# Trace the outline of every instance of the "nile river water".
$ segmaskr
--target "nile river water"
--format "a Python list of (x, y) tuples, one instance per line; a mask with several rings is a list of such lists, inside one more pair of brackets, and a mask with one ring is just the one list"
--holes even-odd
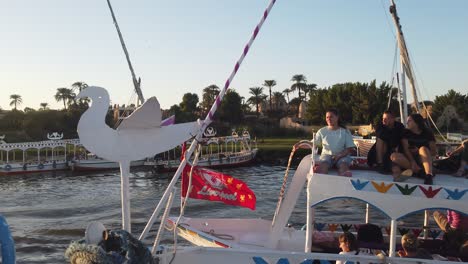
[[(61, 172), (38, 175), (17, 175), (0, 177), (0, 213), (5, 216), (11, 228), (16, 245), (17, 255), (17, 263), (66, 263), (64, 253), (70, 241), (82, 238), (87, 224), (92, 221), (101, 221), (108, 229), (121, 228), (120, 191), (120, 179), (117, 171), (112, 172), (79, 174), (70, 172)], [(185, 215), (196, 217), (242, 217), (272, 219), (285, 170), (285, 166), (275, 166), (258, 165), (254, 166), (221, 170), (246, 182), (255, 193), (257, 198), (257, 208), (254, 212), (246, 208), (229, 206), (221, 203), (196, 200), (190, 200)], [(130, 179), (131, 192), (132, 232), (139, 235), (153, 211), (170, 180), (169, 174), (155, 174), (151, 172), (135, 171)], [(331, 222), (364, 223), (365, 205), (355, 201), (341, 200), (328, 202), (317, 208), (316, 215), (318, 222)], [(289, 222), (298, 229), (305, 223), (305, 191), (303, 191), (298, 205)], [(387, 221), (375, 210), (371, 210), (372, 222), (383, 224)], [(171, 243), (171, 236), (167, 235), (161, 243)], [(178, 215), (179, 207), (175, 207), (171, 215)], [(152, 228), (152, 234), (156, 234), (156, 228)], [(147, 244), (153, 243), (148, 239)], [(362, 211), (356, 213), (357, 209)]]

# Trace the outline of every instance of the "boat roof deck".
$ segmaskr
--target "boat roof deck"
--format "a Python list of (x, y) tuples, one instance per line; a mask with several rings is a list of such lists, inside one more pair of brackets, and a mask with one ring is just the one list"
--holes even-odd
[[(451, 187), (464, 188), (468, 188), (468, 179), (461, 177), (456, 177), (452, 175), (448, 174), (442, 174), (436, 173), (433, 179), (433, 185), (440, 186)], [(393, 179), (391, 174), (381, 174), (375, 171), (371, 170), (364, 170), (355, 169), (351, 170), (353, 174), (353, 178), (357, 178), (369, 180), (374, 181), (386, 181), (390, 182), (394, 180)], [(403, 183), (419, 184), (423, 184), (424, 179), (416, 177), (410, 177)], [(337, 175), (336, 171), (332, 171), (328, 174)]]

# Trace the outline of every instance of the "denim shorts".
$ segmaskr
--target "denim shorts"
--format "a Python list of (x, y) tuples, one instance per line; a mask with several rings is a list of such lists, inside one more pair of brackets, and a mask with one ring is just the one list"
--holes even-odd
[(351, 164), (352, 160), (350, 156), (348, 155), (339, 159), (340, 160), (334, 161), (333, 162), (332, 155), (325, 154), (321, 154), (323, 155), (320, 155), (319, 160), (320, 163), (327, 163), (329, 167), (332, 167), (334, 165), (338, 166), (339, 164), (344, 163), (348, 166)]

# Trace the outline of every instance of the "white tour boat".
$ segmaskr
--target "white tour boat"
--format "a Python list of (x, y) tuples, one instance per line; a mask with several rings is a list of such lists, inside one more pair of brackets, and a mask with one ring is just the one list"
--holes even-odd
[[(438, 260), (413, 259), (396, 257), (399, 220), (410, 214), (433, 209), (451, 209), (468, 215), (468, 185), (465, 180), (446, 175), (437, 175), (433, 185), (424, 185), (420, 179), (412, 178), (402, 183), (392, 182), (390, 176), (380, 175), (370, 171), (354, 171), (353, 177), (345, 177), (315, 173), (313, 155), (306, 156), (299, 165), (287, 189), (286, 173), (277, 208), (271, 220), (247, 219), (197, 219), (184, 217), (185, 207), (191, 202), (185, 198), (178, 217), (168, 218), (176, 193), (176, 185), (187, 162), (195, 151), (204, 130), (212, 121), (215, 112), (248, 51), (275, 2), (271, 0), (253, 34), (225, 85), (205, 119), (197, 124), (180, 124), (167, 127), (154, 127), (160, 121), (159, 104), (148, 100), (121, 124), (117, 131), (108, 127), (104, 120), (110, 98), (104, 89), (97, 87), (89, 87), (78, 95), (79, 98), (88, 97), (92, 98), (92, 105), (82, 116), (78, 125), (78, 132), (84, 146), (100, 156), (120, 163), (121, 174), (122, 224), (124, 230), (131, 232), (129, 177), (130, 161), (146, 157), (156, 149), (163, 151), (171, 149), (196, 134), (194, 142), (186, 152), (182, 161), (139, 238), (142, 242), (150, 233), (152, 226), (159, 218), (159, 214), (166, 208), (160, 219), (160, 225), (151, 252), (158, 263), (204, 263), (262, 263), (333, 263), (337, 260), (365, 263), (439, 263)], [(342, 198), (360, 200), (381, 211), (387, 218), (389, 223), (384, 228), (389, 231), (386, 237), (388, 256), (343, 255), (313, 252), (321, 233), (326, 232), (335, 234), (339, 225), (335, 223), (315, 223), (315, 208), (327, 201)], [(304, 187), (307, 192), (305, 230), (298, 230), (288, 226), (288, 220)], [(165, 223), (170, 223), (175, 239), (174, 245), (161, 247), (160, 243)], [(425, 223), (420, 225), (424, 231), (417, 234), (436, 240), (440, 235), (440, 230), (431, 230), (427, 228), (428, 215), (425, 213)], [(195, 247), (177, 247), (177, 235), (181, 235), (193, 243)], [(300, 142), (297, 146), (302, 145), (315, 149), (309, 142)], [(402, 35), (399, 30), (398, 38), (401, 46)], [(154, 110), (156, 114), (150, 116), (148, 110)], [(347, 225), (347, 231), (354, 231), (351, 226)], [(222, 182), (218, 182), (217, 187), (222, 189)], [(95, 234), (88, 232), (88, 238)], [(194, 164), (198, 160), (195, 153)], [(355, 212), (364, 216), (365, 212)], [(99, 240), (102, 233), (97, 232)], [(414, 230), (406, 230), (416, 234)], [(444, 263), (456, 263), (448, 261)]]
[[(235, 167), (247, 165), (254, 161), (258, 151), (258, 148), (252, 144), (253, 142), (248, 131), (243, 131), (241, 135), (234, 131), (232, 132), (231, 136), (220, 137), (216, 137), (216, 132), (213, 128), (208, 127), (204, 134), (205, 137), (200, 140), (199, 144), (202, 146), (201, 153), (198, 159), (198, 166), (213, 168), (230, 167)], [(144, 162), (144, 166), (151, 166), (157, 171), (176, 171), (180, 164), (180, 153), (178, 156), (175, 150), (171, 150), (160, 154), (154, 158), (148, 159)], [(186, 145), (190, 146), (193, 141), (187, 141)]]
[[(72, 155), (76, 150), (77, 145), (79, 145), (79, 139), (63, 139), (63, 133), (61, 134), (55, 132), (47, 135), (49, 140), (33, 142), (6, 143), (3, 136), (0, 142), (0, 175), (20, 174), (44, 172), (64, 170), (68, 170), (67, 158)], [(16, 152), (20, 152), (19, 160)], [(27, 152), (35, 152), (34, 156)], [(69, 149), (73, 147), (73, 151)]]

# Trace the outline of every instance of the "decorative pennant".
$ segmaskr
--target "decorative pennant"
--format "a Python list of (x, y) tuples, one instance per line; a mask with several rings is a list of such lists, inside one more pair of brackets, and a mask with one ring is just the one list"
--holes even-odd
[(326, 225), (325, 223), (315, 223), (314, 226), (317, 231), (322, 231)]
[(465, 194), (468, 190), (466, 189), (462, 191), (460, 191), (457, 189), (456, 189), (453, 191), (446, 188), (443, 189), (448, 193), (449, 197), (448, 195), (447, 199), (458, 200), (460, 200)]
[(398, 184), (395, 184), (400, 191), (403, 195), (411, 195), (417, 187), (417, 185), (413, 186), (414, 187), (409, 187), (408, 183), (407, 185), (406, 183), (404, 187)]
[(352, 179), (350, 180), (355, 190), (362, 190), (369, 182), (370, 181), (365, 181), (361, 182), (358, 178), (357, 180), (352, 180)]
[(337, 230), (338, 224), (329, 224), (328, 227), (329, 227), (329, 231), (334, 232)]
[(348, 232), (352, 226), (351, 224), (347, 225), (349, 224), (343, 224), (339, 225), (341, 226), (343, 232)]
[(391, 183), (387, 185), (386, 186), (385, 182), (382, 182), (379, 184), (373, 181), (371, 182), (374, 187), (377, 191), (381, 193), (385, 193), (389, 191), (388, 190), (395, 184)]
[(436, 195), (437, 195), (442, 188), (442, 187), (437, 189), (433, 189), (432, 186), (429, 186), (427, 189), (420, 185), (419, 186), (419, 187), (423, 193), (424, 193), (427, 198), (432, 198)]

